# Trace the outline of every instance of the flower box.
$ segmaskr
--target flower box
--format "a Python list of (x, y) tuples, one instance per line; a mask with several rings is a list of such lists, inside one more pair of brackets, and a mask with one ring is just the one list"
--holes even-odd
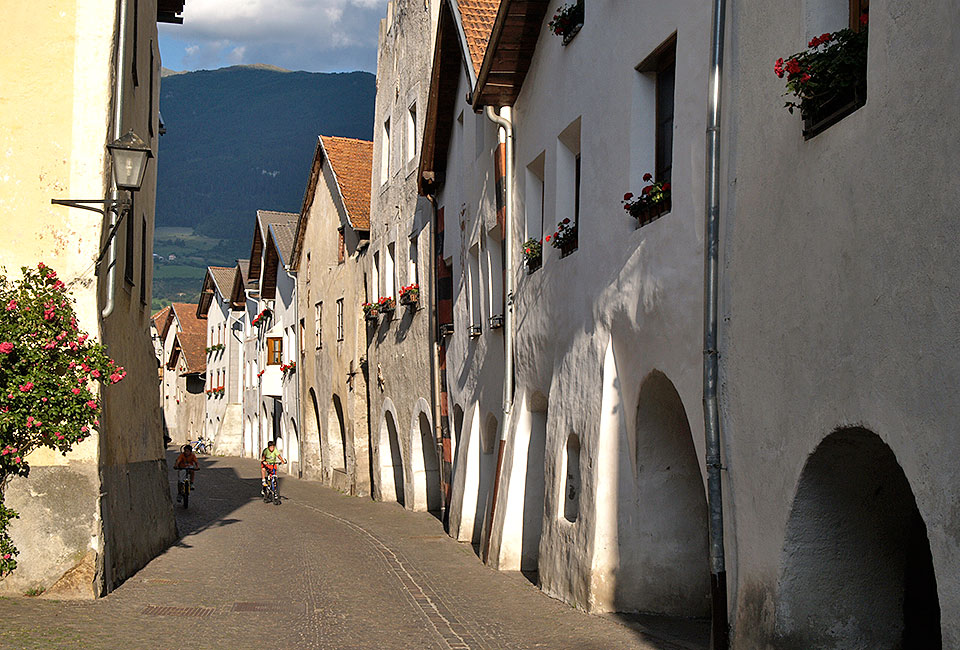
[(554, 234), (546, 236), (545, 241), (549, 243), (561, 252), (560, 258), (566, 257), (578, 249), (578, 229), (576, 225), (571, 225), (571, 219), (567, 218), (560, 221)]
[(635, 197), (629, 192), (624, 195), (622, 202), (624, 210), (638, 220), (638, 228), (648, 224), (671, 210), (672, 204), (670, 183), (661, 181), (654, 182), (651, 174), (646, 172), (643, 176), (643, 181), (649, 184), (642, 188), (640, 195)]
[(638, 219), (638, 228), (650, 223), (666, 213), (670, 212), (672, 207), (672, 203), (671, 199), (668, 195), (666, 198), (656, 203), (648, 204), (642, 206), (635, 212), (631, 212), (631, 215)]
[(392, 297), (386, 296), (380, 298), (377, 304), (380, 313), (389, 314), (396, 310), (396, 300)]
[(521, 248), (528, 274), (537, 271), (542, 265), (542, 244), (540, 240), (535, 238), (530, 238), (523, 243)]
[(781, 79), (786, 79), (785, 106), (792, 115), (794, 109), (799, 109), (804, 123), (803, 134), (806, 140), (813, 137), (864, 105), (866, 101), (866, 79), (868, 14), (862, 13), (857, 26), (813, 37), (808, 43), (807, 49), (785, 58), (779, 58), (774, 65), (774, 73)]
[(400, 295), (400, 304), (415, 308), (419, 302), (419, 284), (412, 284), (401, 288)]
[(803, 137), (809, 139), (822, 132), (848, 115), (866, 104), (866, 87), (854, 86), (842, 90), (836, 97), (825, 103), (810, 114), (804, 117)]
[(555, 35), (562, 37), (563, 46), (567, 46), (580, 30), (583, 26), (584, 20), (584, 0), (578, 0), (575, 3), (561, 6), (557, 11), (549, 23), (548, 26)]
[(372, 322), (377, 320), (379, 316), (379, 307), (377, 303), (368, 303), (363, 303), (362, 308), (365, 318), (368, 322)]

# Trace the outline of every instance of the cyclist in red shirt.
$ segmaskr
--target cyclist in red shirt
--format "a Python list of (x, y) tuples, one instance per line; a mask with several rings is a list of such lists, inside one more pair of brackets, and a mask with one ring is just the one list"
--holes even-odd
[[(199, 468), (198, 460), (190, 445), (184, 445), (181, 452), (177, 458), (174, 465), (175, 469), (192, 468)], [(195, 487), (195, 469), (190, 469), (189, 473), (189, 477), (192, 485)]]

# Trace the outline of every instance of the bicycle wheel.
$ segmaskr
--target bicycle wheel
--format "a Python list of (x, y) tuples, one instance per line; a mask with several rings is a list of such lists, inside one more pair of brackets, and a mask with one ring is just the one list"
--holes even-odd
[(183, 485), (184, 485), (183, 494), (183, 504), (184, 510), (188, 508), (189, 497), (190, 491), (190, 485), (189, 481), (185, 481)]
[(272, 482), (273, 484), (272, 490), (273, 494), (273, 502), (275, 505), (279, 505), (281, 501), (280, 502), (280, 497), (278, 489), (278, 481), (276, 477), (274, 477)]

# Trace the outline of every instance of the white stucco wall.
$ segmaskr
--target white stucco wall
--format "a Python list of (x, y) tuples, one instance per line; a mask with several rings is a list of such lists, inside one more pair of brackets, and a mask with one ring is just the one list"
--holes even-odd
[[(837, 647), (899, 647), (900, 618), (850, 610), (851, 601), (877, 607), (887, 598), (905, 598), (899, 575), (876, 584), (872, 576), (922, 554), (922, 548), (906, 552), (890, 533), (908, 527), (910, 519), (878, 527), (869, 541), (830, 538), (828, 516), (804, 518), (804, 513), (821, 513), (825, 499), (839, 509), (842, 497), (827, 490), (838, 476), (846, 478), (845, 492), (879, 479), (878, 492), (864, 494), (854, 515), (861, 531), (894, 506), (891, 494), (899, 468), (924, 522), (935, 572), (944, 648), (960, 646), (960, 534), (956, 472), (958, 400), (952, 395), (960, 364), (956, 351), (957, 314), (955, 220), (960, 190), (954, 180), (960, 157), (955, 117), (960, 88), (955, 75), (942, 75), (931, 61), (954, 62), (958, 33), (955, 2), (895, 3), (871, 2), (866, 105), (812, 139), (804, 141), (799, 117), (782, 109), (783, 82), (771, 73), (775, 58), (803, 48), (808, 33), (809, 3), (788, 2), (778, 8), (776, 22), (760, 15), (761, 5), (751, 1), (732, 6), (730, 61), (725, 110), (725, 188), (722, 239), (722, 412), (729, 476), (728, 519), (736, 532), (737, 591), (732, 602), (737, 646), (753, 648)], [(876, 436), (876, 446), (848, 443), (853, 457), (824, 475), (820, 495), (805, 490), (802, 473), (809, 458), (830, 433), (846, 427), (861, 427)], [(801, 592), (804, 549), (824, 538), (833, 539), (832, 556), (846, 557), (844, 585), (836, 591)], [(878, 620), (894, 625), (883, 639), (872, 638)], [(802, 544), (786, 542), (797, 525), (806, 531)], [(874, 542), (884, 544), (880, 561), (863, 562), (877, 552)], [(880, 447), (885, 447), (894, 460), (882, 462)], [(784, 619), (788, 595), (794, 616)]]

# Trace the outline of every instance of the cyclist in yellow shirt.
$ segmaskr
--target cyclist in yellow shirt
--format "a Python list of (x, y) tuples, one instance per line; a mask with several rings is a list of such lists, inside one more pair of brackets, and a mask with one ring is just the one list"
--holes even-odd
[(274, 440), (270, 440), (267, 447), (262, 451), (261, 458), (261, 471), (262, 487), (266, 488), (267, 484), (266, 479), (267, 471), (276, 471), (277, 465), (286, 462), (282, 455), (276, 447)]

